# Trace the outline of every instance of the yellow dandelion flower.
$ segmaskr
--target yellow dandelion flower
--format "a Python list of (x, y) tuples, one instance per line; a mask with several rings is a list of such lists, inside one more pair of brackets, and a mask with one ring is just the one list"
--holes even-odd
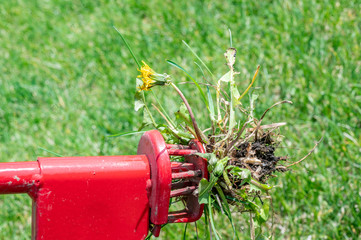
[(164, 85), (169, 82), (169, 75), (165, 74), (161, 74), (157, 73), (143, 61), (142, 60), (143, 65), (139, 71), (139, 69), (137, 70), (141, 73), (137, 77), (141, 80), (143, 84), (140, 86), (138, 86), (140, 92), (141, 91), (147, 91), (152, 87), (156, 85)]

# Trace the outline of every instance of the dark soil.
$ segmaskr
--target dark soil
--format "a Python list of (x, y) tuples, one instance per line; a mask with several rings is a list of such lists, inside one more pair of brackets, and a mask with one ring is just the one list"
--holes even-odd
[[(275, 156), (275, 152), (277, 145), (273, 141), (270, 135), (268, 133), (255, 142), (245, 142), (236, 147), (236, 149), (231, 153), (232, 159), (229, 164), (240, 166), (238, 167), (245, 168), (250, 170), (253, 178), (263, 183), (266, 183), (269, 177), (272, 176), (275, 171), (279, 171), (279, 169), (276, 169), (276, 166), (280, 160), (284, 160), (286, 157), (279, 157)], [(253, 158), (255, 161), (251, 162)], [(249, 161), (246, 160), (249, 159)]]

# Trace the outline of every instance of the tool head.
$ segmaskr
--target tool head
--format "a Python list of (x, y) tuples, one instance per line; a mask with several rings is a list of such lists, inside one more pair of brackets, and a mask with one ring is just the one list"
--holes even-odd
[[(205, 153), (204, 149), (201, 143), (196, 140), (191, 141), (188, 146), (180, 145), (166, 144), (161, 134), (156, 130), (145, 132), (140, 141), (138, 147), (138, 155), (144, 154), (148, 157), (151, 173), (151, 182), (149, 186), (150, 222), (154, 224), (153, 233), (154, 236), (159, 236), (161, 225), (168, 223), (191, 222), (197, 221), (201, 216), (203, 212), (203, 205), (199, 204), (198, 199), (197, 191), (199, 183), (202, 178), (208, 178), (207, 164), (206, 159), (199, 157), (194, 153)], [(180, 198), (185, 204), (185, 208), (179, 211), (169, 212), (170, 198)], [(170, 160), (170, 156), (184, 156), (184, 162), (175, 162)]]

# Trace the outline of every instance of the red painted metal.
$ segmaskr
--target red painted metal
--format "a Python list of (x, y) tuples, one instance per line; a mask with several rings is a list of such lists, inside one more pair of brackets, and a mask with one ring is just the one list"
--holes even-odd
[(188, 171), (189, 170), (195, 170), (195, 168), (193, 164), (192, 163), (176, 162), (171, 162), (171, 165), (172, 173)]
[(0, 193), (28, 193), (33, 199), (32, 239), (37, 240), (68, 239), (66, 240), (85, 239), (97, 240), (104, 239), (144, 239), (148, 232), (148, 225), (149, 207), (146, 186), (150, 176), (148, 160), (145, 156), (106, 156), (102, 157), (73, 157), (51, 158), (38, 158), (38, 162), (8, 163), (0, 163)]
[[(154, 236), (159, 236), (161, 225), (174, 222), (192, 222), (198, 220), (201, 216), (203, 212), (203, 205), (199, 205), (197, 195), (193, 193), (197, 188), (201, 178), (207, 178), (207, 165), (206, 160), (193, 154), (199, 152), (204, 153), (204, 149), (201, 143), (197, 141), (192, 141), (189, 146), (169, 144), (166, 144), (161, 134), (158, 131), (154, 130), (145, 133), (140, 140), (138, 147), (138, 154), (145, 154), (148, 158), (150, 163), (152, 187), (150, 197), (150, 203), (151, 213), (150, 221), (155, 225), (152, 231)], [(186, 208), (182, 210), (173, 212), (169, 212), (169, 202), (172, 197), (182, 198), (186, 204)], [(170, 162), (169, 155), (184, 157), (184, 162)]]
[(0, 194), (28, 193), (39, 183), (40, 171), (39, 166), (37, 162), (13, 162), (11, 163), (1, 163), (0, 172)]
[[(198, 202), (198, 196), (192, 192), (185, 191), (185, 194), (181, 197), (186, 204), (185, 209), (168, 213), (168, 223), (191, 222), (197, 221), (201, 217), (203, 213), (203, 203), (201, 206)], [(199, 171), (198, 175), (191, 178), (182, 180), (184, 185), (190, 186), (194, 186), (198, 187), (199, 181), (203, 178), (208, 178), (207, 164), (206, 159), (200, 157), (196, 155), (192, 154), (193, 155), (184, 155), (184, 159), (185, 163), (182, 167), (193, 165), (192, 170)], [(202, 153), (206, 152), (205, 151), (202, 144), (198, 141), (195, 140), (190, 142), (189, 148), (198, 152)], [(183, 188), (183, 192), (185, 190), (181, 183), (177, 183), (173, 185), (172, 192), (180, 188)], [(174, 169), (173, 175), (178, 171), (179, 167)], [(189, 170), (184, 169), (183, 171), (189, 172)], [(170, 146), (169, 148), (174, 148), (174, 146)]]
[(172, 178), (173, 180), (178, 179), (183, 179), (197, 177), (201, 176), (202, 174), (201, 170), (198, 170), (194, 171), (190, 170), (190, 171), (174, 173), (172, 173)]
[(171, 166), (169, 157), (164, 140), (161, 134), (157, 130), (152, 130), (147, 132), (142, 136), (138, 145), (138, 149), (137, 154), (139, 155), (143, 154), (146, 155), (149, 161), (151, 174), (151, 180), (152, 184), (149, 202), (151, 210), (150, 219), (151, 222), (156, 225), (155, 229), (158, 231), (159, 227), (163, 224), (167, 223), (170, 196), (171, 186)]
[[(35, 162), (0, 163), (0, 194), (28, 193), (33, 200), (32, 240), (38, 240), (43, 239), (47, 240), (58, 239), (74, 240), (83, 239), (91, 240), (104, 239), (145, 239), (149, 229), (149, 223), (153, 224), (152, 232), (155, 236), (159, 236), (162, 224), (177, 222), (192, 222), (198, 220), (203, 212), (203, 205), (198, 204), (198, 198), (195, 191), (201, 178), (208, 178), (206, 160), (193, 154), (197, 152), (204, 152), (202, 144), (197, 141), (193, 141), (187, 146), (166, 144), (161, 134), (157, 130), (145, 132), (140, 141), (138, 147), (138, 155), (134, 156), (65, 157), (49, 158), (40, 158)], [(181, 199), (186, 205), (185, 209), (169, 213), (170, 198)], [(184, 156), (184, 162), (171, 162), (170, 156)]]
[(197, 187), (195, 186), (188, 186), (184, 188), (175, 189), (177, 190), (172, 190), (170, 194), (170, 197), (175, 197), (182, 196), (190, 194), (194, 192), (194, 189), (195, 191)]
[(193, 154), (198, 152), (197, 150), (187, 149), (168, 149), (168, 154), (170, 155), (177, 156), (181, 156)]

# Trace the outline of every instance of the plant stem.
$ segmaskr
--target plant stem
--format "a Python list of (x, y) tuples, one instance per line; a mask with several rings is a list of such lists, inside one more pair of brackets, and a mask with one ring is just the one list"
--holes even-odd
[(252, 215), (252, 212), (250, 212), (250, 231), (251, 239), (254, 240), (255, 240), (255, 230), (254, 223)]
[(155, 128), (157, 128), (157, 124), (156, 124), (154, 119), (149, 109), (146, 104), (145, 99), (145, 95), (143, 90), (142, 92), (142, 97), (145, 109), (148, 113), (151, 119), (152, 123)]
[(181, 98), (185, 105), (190, 115), (192, 121), (193, 127), (196, 133), (197, 138), (200, 142), (205, 143), (205, 141), (202, 137), (202, 135), (203, 135), (198, 126), (191, 108), (187, 100), (181, 91), (175, 84), (171, 82), (170, 84), (177, 92)]
[(174, 126), (175, 126), (174, 122), (173, 122), (163, 107), (158, 98), (154, 92), (155, 91), (151, 90), (152, 94), (159, 106), (161, 110), (170, 123)]

